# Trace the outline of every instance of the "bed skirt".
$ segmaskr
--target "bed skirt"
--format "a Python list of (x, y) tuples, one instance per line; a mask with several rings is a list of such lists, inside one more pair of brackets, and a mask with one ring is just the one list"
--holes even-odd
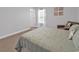
[(51, 52), (46, 49), (44, 49), (44, 48), (37, 45), (28, 40), (23, 38), (24, 37), (20, 37), (20, 38), (17, 43), (15, 49), (17, 50), (15, 51), (22, 52), (27, 52), (27, 49), (30, 50), (28, 52)]

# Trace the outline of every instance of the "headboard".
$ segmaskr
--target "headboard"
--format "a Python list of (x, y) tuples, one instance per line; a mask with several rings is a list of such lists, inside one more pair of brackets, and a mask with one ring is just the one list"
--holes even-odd
[(71, 26), (75, 24), (78, 24), (79, 26), (79, 22), (68, 21), (67, 24), (70, 23), (71, 23)]
[(68, 21), (65, 26), (64, 29), (65, 29), (69, 30), (72, 25), (77, 24), (79, 25), (79, 22)]

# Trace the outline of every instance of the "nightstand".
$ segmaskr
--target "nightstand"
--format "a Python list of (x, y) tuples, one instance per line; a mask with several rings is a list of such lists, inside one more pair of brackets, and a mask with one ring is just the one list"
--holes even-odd
[(65, 25), (57, 25), (57, 27), (58, 29), (69, 30), (69, 27), (65, 27)]
[(65, 27), (65, 25), (57, 25), (57, 28), (60, 29)]

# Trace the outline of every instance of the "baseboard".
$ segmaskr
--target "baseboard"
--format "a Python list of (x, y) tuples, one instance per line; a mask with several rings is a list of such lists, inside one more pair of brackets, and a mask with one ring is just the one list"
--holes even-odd
[(31, 30), (29, 29), (31, 28), (28, 28), (15, 32), (8, 34), (5, 35), (0, 37), (0, 39), (4, 39), (11, 36), (24, 32)]

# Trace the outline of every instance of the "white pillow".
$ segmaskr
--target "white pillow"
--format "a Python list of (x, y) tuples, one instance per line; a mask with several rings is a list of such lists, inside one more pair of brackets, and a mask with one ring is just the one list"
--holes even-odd
[(69, 34), (69, 35), (68, 39), (71, 40), (72, 40), (72, 38), (75, 32), (75, 30), (72, 30)]
[(76, 48), (79, 48), (79, 30), (77, 30), (74, 35), (72, 39), (74, 44)]
[(68, 39), (71, 40), (72, 40), (72, 38), (77, 30), (78, 28), (79, 30), (79, 25), (75, 24), (76, 25), (72, 25), (69, 30), (70, 34), (69, 32), (69, 36)]
[(73, 30), (75, 30), (79, 28), (79, 25), (77, 24), (75, 24), (71, 26), (69, 30), (71, 32)]

